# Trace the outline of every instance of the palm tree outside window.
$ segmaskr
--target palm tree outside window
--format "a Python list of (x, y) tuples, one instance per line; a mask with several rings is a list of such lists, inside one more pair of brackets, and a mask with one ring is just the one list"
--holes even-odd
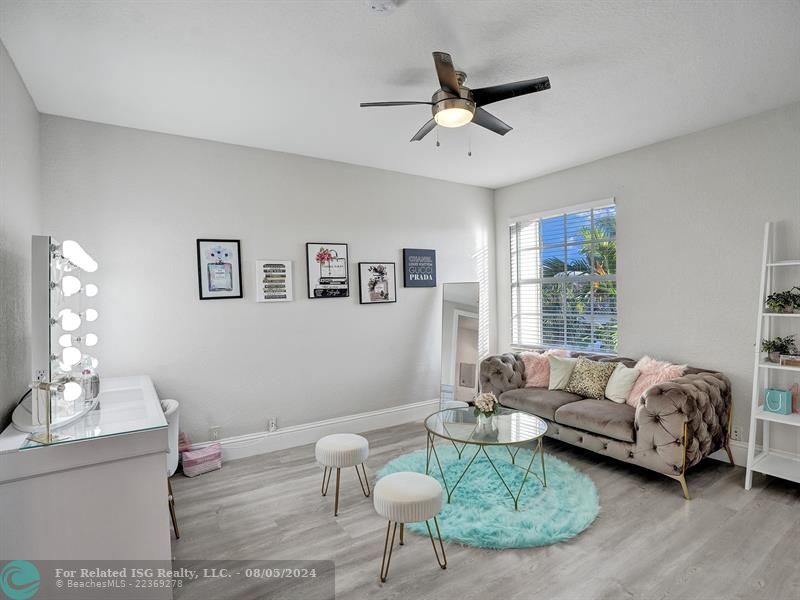
[(510, 225), (512, 323), (512, 345), (525, 348), (557, 348), (615, 354), (618, 346), (616, 260), (616, 213), (614, 204), (605, 204), (531, 218), (520, 218)]

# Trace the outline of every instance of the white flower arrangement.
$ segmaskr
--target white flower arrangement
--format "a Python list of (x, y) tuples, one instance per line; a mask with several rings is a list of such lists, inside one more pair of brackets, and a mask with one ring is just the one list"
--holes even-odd
[(491, 393), (481, 393), (475, 400), (475, 405), (474, 414), (476, 417), (480, 414), (488, 416), (494, 414), (495, 411), (499, 403), (496, 397)]

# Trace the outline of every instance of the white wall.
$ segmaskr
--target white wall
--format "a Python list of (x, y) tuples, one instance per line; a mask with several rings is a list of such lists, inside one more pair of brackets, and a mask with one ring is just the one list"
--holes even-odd
[(30, 271), (31, 235), (40, 233), (39, 138), (39, 114), (5, 47), (0, 43), (0, 431), (8, 424), (11, 410), (31, 382), (30, 351), (30, 296), (31, 280)]
[[(478, 280), (478, 257), (494, 251), (492, 194), (490, 190), (310, 158), (48, 116), (42, 116), (42, 178), (47, 230), (57, 237), (75, 238), (100, 262), (97, 333), (101, 375), (151, 374), (161, 397), (176, 397), (182, 404), (182, 425), (194, 442), (207, 438), (209, 426), (220, 425), (222, 437), (265, 430), (267, 416), (277, 416), (280, 427), (440, 397), (441, 282)], [(203, 301), (197, 299), (196, 238), (241, 238), (244, 299)], [(350, 298), (307, 300), (305, 245), (307, 241), (349, 242), (352, 280)], [(399, 276), (397, 304), (358, 305), (356, 261), (396, 261)], [(279, 304), (254, 303), (254, 261), (258, 259), (293, 259), (295, 302)], [(402, 247), (437, 248), (438, 288), (402, 288)]]
[[(781, 250), (787, 256), (800, 257), (800, 103), (771, 112), (629, 152), (495, 191), (498, 348), (510, 347), (510, 309), (508, 239), (507, 228), (511, 217), (615, 196), (617, 203), (620, 354), (637, 358), (645, 354), (726, 372), (733, 382), (735, 423), (747, 430), (748, 425), (763, 227), (766, 220), (778, 221), (785, 241)], [(783, 445), (799, 446), (796, 432), (784, 431)]]

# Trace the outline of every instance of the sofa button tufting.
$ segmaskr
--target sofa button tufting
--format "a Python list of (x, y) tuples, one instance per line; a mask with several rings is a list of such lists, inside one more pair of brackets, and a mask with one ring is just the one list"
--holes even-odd
[(583, 443), (583, 437), (579, 437), (578, 440), (579, 443)]
[(634, 458), (634, 454), (633, 452), (629, 452), (628, 454), (628, 458)]

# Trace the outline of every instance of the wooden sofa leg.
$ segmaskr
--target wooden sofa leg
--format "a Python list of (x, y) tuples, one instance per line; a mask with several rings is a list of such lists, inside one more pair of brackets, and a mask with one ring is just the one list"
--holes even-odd
[(686, 470), (687, 457), (686, 455), (689, 443), (688, 422), (685, 422), (683, 428), (683, 445), (681, 474), (676, 476), (670, 476), (680, 482), (686, 501), (691, 499), (689, 494), (688, 487), (685, 476)]
[(683, 474), (674, 478), (678, 480), (681, 485), (686, 501), (691, 499), (689, 494), (688, 487), (685, 476), (685, 474)]
[(734, 457), (733, 459), (732, 451), (730, 447), (729, 440), (726, 439), (724, 447), (727, 453), (729, 460), (730, 464), (735, 467)]

